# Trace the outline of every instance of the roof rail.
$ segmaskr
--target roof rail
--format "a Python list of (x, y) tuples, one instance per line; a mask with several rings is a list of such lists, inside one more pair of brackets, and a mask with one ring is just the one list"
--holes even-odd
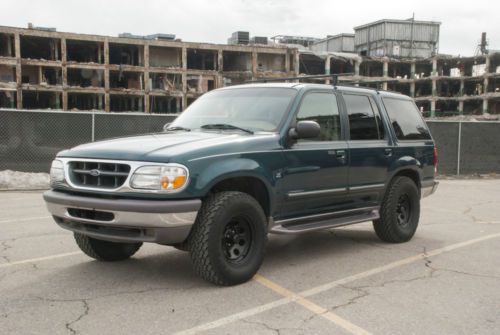
[(275, 82), (279, 82), (293, 80), (298, 80), (298, 81), (306, 79), (311, 79), (330, 78), (332, 79), (332, 83), (330, 83), (334, 86), (337, 86), (339, 82), (338, 79), (339, 76), (351, 76), (355, 74), (351, 72), (351, 73), (326, 74), (320, 75), (308, 75), (292, 77), (272, 78), (262, 78), (255, 80), (250, 80), (245, 82), (248, 83), (260, 83)]

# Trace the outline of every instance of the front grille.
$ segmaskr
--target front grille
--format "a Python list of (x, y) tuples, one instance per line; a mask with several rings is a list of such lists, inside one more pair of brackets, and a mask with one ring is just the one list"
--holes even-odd
[(130, 171), (130, 165), (125, 164), (102, 162), (72, 161), (69, 164), (69, 175), (73, 184), (77, 186), (111, 189), (120, 187), (125, 183)]

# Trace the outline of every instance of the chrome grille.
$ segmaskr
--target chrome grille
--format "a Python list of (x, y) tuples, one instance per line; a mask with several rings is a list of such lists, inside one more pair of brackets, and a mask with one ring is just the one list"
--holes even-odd
[(78, 186), (98, 188), (111, 189), (118, 188), (124, 184), (130, 172), (130, 165), (126, 164), (104, 162), (82, 161), (72, 161), (68, 163), (68, 170), (71, 181), (74, 185)]

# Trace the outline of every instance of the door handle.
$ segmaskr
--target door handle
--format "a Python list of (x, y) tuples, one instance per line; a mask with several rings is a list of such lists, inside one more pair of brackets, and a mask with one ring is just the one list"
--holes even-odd
[(335, 156), (338, 158), (344, 159), (346, 156), (345, 150), (336, 150)]
[(385, 148), (384, 151), (384, 155), (389, 156), (391, 156), (393, 152), (394, 151), (390, 148)]

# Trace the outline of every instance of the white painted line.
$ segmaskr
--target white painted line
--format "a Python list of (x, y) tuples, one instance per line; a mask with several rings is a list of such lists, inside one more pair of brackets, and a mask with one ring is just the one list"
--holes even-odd
[(35, 220), (51, 218), (51, 216), (42, 216), (38, 217), (32, 217), (24, 218), (14, 219), (4, 220), (0, 221), (0, 224), (5, 223), (19, 222), (26, 221), (31, 221)]
[[(460, 248), (491, 239), (500, 237), (500, 233), (496, 233), (469, 240), (433, 250), (426, 253), (422, 253), (369, 270), (310, 289), (297, 294), (297, 296), (306, 297), (321, 293), (336, 287), (386, 271), (424, 259), (428, 257), (434, 256)], [(186, 330), (175, 333), (179, 335), (192, 334), (202, 331), (217, 328), (248, 317), (253, 316), (276, 307), (295, 301), (295, 299), (288, 297), (234, 314), (203, 324), (194, 327)]]
[(279, 294), (291, 299), (295, 302), (304, 307), (315, 314), (324, 318), (354, 335), (370, 335), (371, 333), (334, 313), (295, 293), (258, 274), (254, 278), (257, 282)]
[(24, 260), (5, 263), (0, 264), (0, 268), (3, 268), (12, 266), (25, 264), (32, 263), (36, 263), (38, 262), (51, 260), (65, 257), (77, 255), (82, 255), (82, 252), (78, 251), (76, 252), (72, 252), (42, 257)]

